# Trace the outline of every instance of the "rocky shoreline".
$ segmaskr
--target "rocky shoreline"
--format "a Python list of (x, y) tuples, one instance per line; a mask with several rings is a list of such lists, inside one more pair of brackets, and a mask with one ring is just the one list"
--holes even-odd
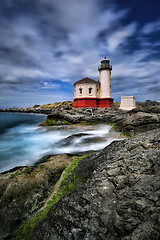
[(123, 111), (117, 108), (103, 109), (104, 108), (82, 109), (75, 109), (71, 107), (63, 107), (56, 109), (49, 114), (46, 120), (42, 125), (43, 126), (53, 125), (74, 124), (90, 124), (103, 123), (112, 124), (115, 130), (122, 132), (130, 136), (133, 136), (139, 133), (154, 129), (160, 127), (160, 105), (156, 106), (141, 108), (137, 108), (130, 111)]
[(21, 113), (26, 113), (41, 114), (45, 114), (47, 115), (52, 113), (52, 109), (48, 109), (36, 108), (9, 108), (7, 109), (0, 109), (0, 112), (6, 112)]
[(105, 123), (114, 125), (114, 130), (120, 131), (125, 133), (130, 136), (133, 136), (139, 133), (158, 128), (160, 127), (160, 102), (150, 101), (148, 100), (144, 103), (138, 103), (138, 108), (134, 109), (130, 111), (123, 111), (116, 107), (110, 108), (73, 108), (73, 102), (65, 102), (53, 104), (52, 108), (43, 108), (51, 105), (46, 105), (42, 106), (26, 108), (18, 108), (0, 109), (0, 112), (8, 112), (25, 113), (42, 114), (46, 114), (47, 118), (45, 122), (40, 125), (43, 126), (63, 125), (76, 124), (88, 124)]
[[(160, 104), (147, 106), (127, 112), (115, 108), (109, 109), (73, 109), (71, 105), (64, 105), (54, 109), (33, 109), (34, 113), (41, 113), (49, 115), (42, 125), (47, 126), (69, 124), (89, 124), (102, 123), (113, 124), (113, 128), (131, 137), (120, 141), (115, 141), (101, 151), (94, 152), (87, 156), (83, 156), (62, 154), (54, 156), (47, 156), (33, 167), (21, 167), (0, 175), (0, 239), (6, 240), (13, 239), (20, 240), (24, 239), (47, 240), (61, 240), (65, 239), (70, 240), (78, 239), (83, 240), (121, 240), (156, 240), (160, 239), (160, 176), (159, 172), (160, 168)], [(72, 139), (68, 138), (61, 145), (67, 144)], [(18, 110), (14, 109), (12, 112), (24, 112), (24, 109)], [(25, 109), (25, 113), (31, 113), (31, 109)]]

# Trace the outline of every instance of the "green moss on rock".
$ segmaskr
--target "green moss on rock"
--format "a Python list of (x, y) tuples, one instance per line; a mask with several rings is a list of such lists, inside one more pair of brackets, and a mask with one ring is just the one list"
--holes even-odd
[(43, 210), (37, 213), (36, 216), (29, 221), (28, 222), (18, 234), (15, 239), (16, 240), (30, 240), (32, 239), (32, 235), (35, 225), (45, 218), (46, 216), (47, 218), (47, 214), (50, 209), (53, 205), (54, 203), (53, 201), (49, 201), (46, 208)]
[(49, 104), (46, 104), (41, 107), (44, 109), (56, 109), (63, 106), (67, 106), (72, 107), (73, 106), (73, 102), (71, 101), (64, 101), (62, 102), (57, 102)]
[(63, 177), (58, 189), (57, 193), (54, 197), (54, 203), (56, 203), (63, 197), (74, 191), (77, 187), (77, 186), (83, 182), (84, 182), (84, 179), (79, 177), (75, 172), (74, 170), (78, 165), (79, 161), (83, 159), (89, 155), (83, 155), (76, 160), (63, 172), (62, 177)]
[(47, 205), (44, 209), (37, 213), (35, 217), (29, 220), (23, 228), (18, 234), (15, 239), (16, 240), (30, 240), (32, 239), (32, 235), (35, 225), (41, 221), (45, 218), (46, 218), (48, 213), (52, 206), (56, 203), (63, 197), (74, 191), (77, 187), (77, 186), (83, 182), (84, 182), (84, 179), (78, 176), (77, 175), (74, 170), (78, 165), (79, 161), (83, 160), (84, 158), (88, 156), (89, 155), (84, 155), (80, 157), (79, 157), (68, 167), (64, 170), (61, 177), (62, 179), (59, 184), (57, 191), (52, 200), (47, 201)]
[(131, 137), (131, 135), (127, 132), (120, 132), (120, 136), (123, 137)]
[(118, 131), (119, 129), (116, 123), (108, 123), (106, 124), (112, 126), (112, 130)]
[(27, 167), (23, 170), (21, 170), (17, 171), (9, 176), (11, 177), (9, 178), (14, 178), (23, 174), (30, 174), (31, 176), (31, 173), (35, 175), (36, 173), (33, 168), (34, 167)]
[(73, 123), (70, 123), (70, 122), (63, 119), (56, 119), (52, 118), (48, 118), (41, 124), (39, 125), (43, 126), (47, 126), (62, 125), (69, 125)]

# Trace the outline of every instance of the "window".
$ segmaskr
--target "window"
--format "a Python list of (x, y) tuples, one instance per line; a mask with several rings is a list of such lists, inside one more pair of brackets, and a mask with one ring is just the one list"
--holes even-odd
[(82, 88), (79, 89), (80, 93), (81, 95), (82, 93)]
[(92, 88), (89, 88), (89, 94), (93, 93), (92, 92)]

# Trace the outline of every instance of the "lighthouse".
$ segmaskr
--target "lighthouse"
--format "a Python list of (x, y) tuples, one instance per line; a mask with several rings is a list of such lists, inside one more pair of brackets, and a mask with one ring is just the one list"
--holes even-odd
[(104, 107), (108, 108), (109, 107), (113, 107), (113, 98), (111, 98), (111, 75), (112, 67), (109, 60), (106, 59), (106, 57), (101, 61), (101, 65), (98, 67), (99, 75), (99, 81), (95, 81), (95, 80), (89, 78), (85, 78), (77, 81), (74, 84), (74, 93), (75, 91), (74, 98), (74, 105), (72, 105), (76, 108), (95, 107)]
[(105, 58), (101, 61), (101, 65), (98, 67), (99, 75), (99, 84), (100, 82), (99, 89), (99, 107), (112, 107), (113, 105), (113, 99), (111, 97), (111, 75), (112, 67), (109, 60)]
[(111, 98), (111, 73), (112, 67), (109, 60), (106, 59), (106, 57), (101, 61), (101, 65), (98, 67), (99, 75), (99, 79), (100, 85), (99, 94), (99, 98)]

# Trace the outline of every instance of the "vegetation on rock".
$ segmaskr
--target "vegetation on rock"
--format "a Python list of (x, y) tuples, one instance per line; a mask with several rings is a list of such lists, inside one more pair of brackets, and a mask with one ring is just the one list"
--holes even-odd
[(73, 106), (73, 102), (71, 101), (64, 101), (62, 102), (54, 102), (56, 103), (42, 105), (41, 108), (48, 109), (56, 109), (57, 108), (66, 106), (71, 107)]
[(85, 180), (76, 175), (76, 174), (74, 171), (80, 161), (86, 157), (88, 156), (86, 155), (84, 155), (80, 157), (76, 157), (77, 159), (68, 167), (63, 171), (61, 178), (58, 184), (58, 186), (53, 197), (45, 203), (45, 207), (34, 216), (36, 217), (34, 217), (28, 221), (22, 229), (17, 235), (15, 239), (18, 240), (31, 240), (32, 238), (33, 230), (36, 224), (43, 220), (43, 219), (47, 217), (47, 214), (53, 205), (58, 202), (61, 198), (74, 191), (78, 185), (82, 183)]
[(32, 107), (34, 108), (38, 108), (42, 106), (37, 104), (36, 104)]
[(160, 228), (159, 230), (160, 221), (159, 217), (160, 213), (159, 190), (160, 192), (160, 177), (159, 173), (160, 167), (160, 160), (159, 156), (160, 144), (160, 133), (156, 129), (142, 134), (137, 135), (136, 137), (127, 139), (117, 142), (113, 142), (108, 146), (98, 153), (91, 156), (80, 161), (75, 171), (80, 177), (88, 176), (88, 181), (78, 186), (75, 191), (61, 199), (58, 203), (51, 208), (46, 218), (35, 227), (33, 235), (33, 240), (47, 240), (56, 239), (60, 240), (67, 239), (85, 239), (98, 240), (103, 239), (140, 240), (160, 239)]
[(119, 108), (120, 106), (120, 102), (113, 102), (113, 106)]
[(42, 126), (47, 126), (62, 125), (69, 125), (73, 123), (70, 123), (70, 122), (63, 119), (48, 118), (41, 124), (39, 125)]
[[(0, 238), (4, 237), (12, 239), (15, 234), (20, 227), (27, 221), (35, 216), (37, 212), (41, 209), (48, 199), (53, 192), (55, 185), (59, 179), (63, 171), (67, 167), (75, 160), (80, 157), (69, 156), (66, 154), (62, 154), (54, 156), (50, 156), (45, 162), (40, 164), (35, 167), (22, 167), (17, 170), (9, 172), (5, 174), (0, 174), (0, 234)], [(41, 219), (46, 216), (48, 211), (51, 206), (51, 202), (49, 202), (45, 209), (36, 216), (36, 219), (31, 220), (31, 224), (32, 228), (37, 223), (37, 219)]]
[(80, 157), (78, 157), (78, 159), (73, 162), (68, 168), (66, 168), (62, 174), (62, 179), (59, 185), (58, 191), (54, 197), (54, 203), (57, 203), (61, 198), (70, 193), (74, 191), (78, 185), (85, 181), (86, 179), (83, 178), (76, 174), (75, 169), (78, 165), (78, 163), (86, 157), (89, 155), (84, 155)]

